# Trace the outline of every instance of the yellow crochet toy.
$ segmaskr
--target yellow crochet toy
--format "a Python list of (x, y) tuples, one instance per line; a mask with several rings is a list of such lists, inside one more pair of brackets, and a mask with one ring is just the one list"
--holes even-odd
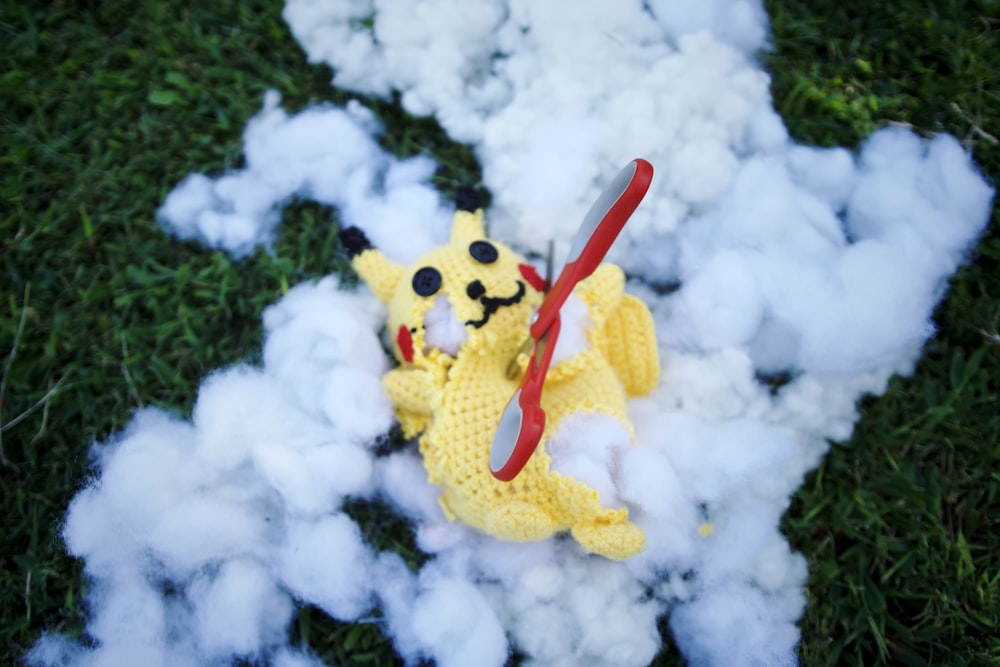
[[(630, 445), (635, 433), (627, 417), (626, 398), (650, 393), (660, 378), (653, 320), (645, 304), (624, 292), (624, 274), (616, 265), (604, 264), (578, 285), (563, 309), (563, 331), (541, 397), (547, 420), (541, 443), (518, 476), (510, 482), (497, 481), (489, 470), (490, 447), (501, 415), (518, 385), (519, 377), (508, 377), (512, 359), (522, 375), (529, 360), (523, 349), (532, 315), (543, 299), (544, 282), (528, 262), (505, 245), (486, 239), (482, 210), (460, 210), (455, 214), (449, 243), (424, 255), (409, 269), (390, 262), (356, 227), (343, 230), (340, 237), (356, 271), (388, 308), (388, 327), (399, 366), (386, 374), (383, 383), (407, 438), (420, 434), (420, 449), (430, 481), (441, 488), (440, 503), (449, 520), (456, 518), (495, 537), (517, 541), (540, 540), (567, 529), (586, 550), (613, 559), (631, 558), (645, 546), (645, 533), (631, 522), (614, 489), (614, 450)], [(576, 327), (575, 340), (566, 330)]]

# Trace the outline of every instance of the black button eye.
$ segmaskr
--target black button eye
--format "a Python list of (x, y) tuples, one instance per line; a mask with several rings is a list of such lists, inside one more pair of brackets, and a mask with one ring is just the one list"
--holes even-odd
[(440, 288), (442, 280), (441, 274), (437, 269), (430, 267), (423, 267), (416, 272), (412, 280), (412, 285), (414, 290), (418, 295), (426, 297), (435, 294)]
[(481, 263), (488, 264), (497, 260), (498, 256), (498, 252), (492, 244), (486, 241), (474, 241), (469, 248), (469, 252), (474, 259)]

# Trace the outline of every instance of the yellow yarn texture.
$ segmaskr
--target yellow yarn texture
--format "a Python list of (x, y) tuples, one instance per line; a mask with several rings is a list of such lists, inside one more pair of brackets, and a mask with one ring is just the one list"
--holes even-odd
[[(409, 268), (399, 267), (374, 248), (367, 248), (351, 260), (356, 271), (388, 308), (388, 330), (400, 365), (387, 373), (383, 382), (406, 437), (418, 436), (428, 479), (441, 488), (440, 503), (448, 519), (457, 519), (498, 538), (519, 541), (540, 540), (567, 529), (587, 551), (617, 560), (633, 557), (645, 547), (645, 533), (629, 520), (627, 508), (602, 506), (597, 491), (580, 481), (551, 470), (546, 444), (566, 417), (576, 414), (603, 414), (620, 421), (631, 435), (626, 402), (629, 397), (647, 394), (658, 384), (660, 372), (653, 320), (645, 304), (624, 292), (624, 273), (615, 265), (603, 264), (573, 292), (587, 306), (586, 342), (573, 355), (554, 364), (548, 373), (541, 398), (547, 420), (541, 443), (517, 478), (505, 483), (493, 478), (488, 465), (491, 444), (503, 410), (517, 388), (529, 358), (523, 352), (532, 314), (544, 298), (537, 275), (525, 259), (503, 244), (486, 238), (482, 212), (457, 212), (453, 221), (450, 243), (427, 253)], [(453, 356), (428, 344), (426, 314), (443, 295), (454, 317), (463, 324), (466, 337)], [(521, 370), (517, 377), (507, 377), (512, 362)]]

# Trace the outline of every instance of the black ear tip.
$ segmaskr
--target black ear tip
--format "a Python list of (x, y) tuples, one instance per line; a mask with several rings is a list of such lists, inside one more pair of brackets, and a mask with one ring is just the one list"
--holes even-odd
[(455, 196), (455, 204), (457, 209), (463, 211), (473, 212), (482, 207), (482, 197), (479, 191), (473, 186), (466, 185), (462, 185), (457, 188)]
[(365, 250), (373, 246), (362, 230), (353, 226), (340, 229), (338, 236), (340, 243), (346, 252), (349, 258), (353, 258)]

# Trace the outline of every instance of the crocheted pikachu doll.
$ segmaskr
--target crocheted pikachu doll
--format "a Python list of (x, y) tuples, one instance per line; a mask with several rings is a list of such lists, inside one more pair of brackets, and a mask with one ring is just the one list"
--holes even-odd
[[(441, 488), (440, 504), (449, 520), (457, 519), (498, 538), (521, 541), (538, 540), (567, 529), (586, 550), (614, 559), (632, 558), (645, 546), (645, 533), (631, 522), (614, 489), (614, 449), (630, 445), (634, 435), (627, 417), (626, 398), (650, 392), (660, 379), (652, 317), (643, 302), (624, 293), (624, 274), (618, 267), (605, 263), (578, 285), (563, 310), (563, 330), (541, 397), (547, 420), (541, 443), (517, 478), (505, 483), (494, 478), (489, 467), (490, 447), (502, 413), (529, 361), (523, 350), (532, 314), (544, 299), (544, 282), (529, 263), (505, 245), (486, 238), (482, 211), (460, 199), (448, 244), (428, 252), (409, 269), (390, 262), (356, 227), (343, 230), (340, 237), (356, 271), (388, 308), (388, 328), (399, 365), (384, 376), (383, 384), (407, 438), (420, 434), (420, 449), (430, 481)], [(511, 361), (516, 360), (519, 376), (508, 378)], [(575, 345), (566, 329), (578, 326)], [(564, 338), (571, 349), (559, 354)]]

